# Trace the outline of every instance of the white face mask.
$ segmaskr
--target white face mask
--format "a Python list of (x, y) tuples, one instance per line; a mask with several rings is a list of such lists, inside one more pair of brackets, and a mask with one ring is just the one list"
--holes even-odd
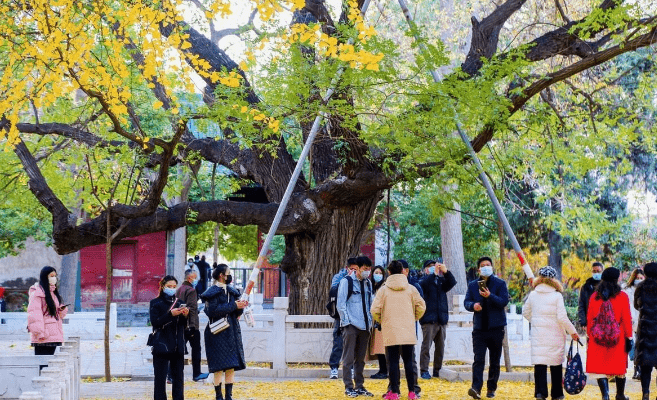
[(484, 266), (480, 268), (480, 272), (481, 276), (488, 277), (492, 275), (493, 274), (493, 270), (492, 266)]
[(48, 277), (49, 283), (51, 285), (56, 285), (57, 281), (57, 277), (55, 276), (51, 276), (53, 277)]
[(635, 279), (634, 284), (636, 285), (644, 281), (644, 279)]
[(360, 275), (361, 275), (361, 278), (366, 279), (369, 277), (370, 273), (370, 271), (362, 271)]

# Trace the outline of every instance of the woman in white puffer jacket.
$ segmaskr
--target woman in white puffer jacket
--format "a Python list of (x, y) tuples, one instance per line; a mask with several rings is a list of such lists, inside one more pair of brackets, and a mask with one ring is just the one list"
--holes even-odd
[(574, 326), (568, 318), (562, 294), (563, 288), (560, 282), (556, 280), (556, 270), (548, 266), (538, 270), (538, 277), (533, 282), (534, 289), (528, 297), (523, 307), (523, 316), (531, 323), (531, 361), (534, 366), (535, 390), (535, 399), (548, 399), (547, 378), (547, 369), (549, 365), (552, 384), (550, 394), (552, 399), (564, 399), (562, 383), (564, 355), (565, 349), (566, 333), (574, 339), (579, 341), (579, 337)]

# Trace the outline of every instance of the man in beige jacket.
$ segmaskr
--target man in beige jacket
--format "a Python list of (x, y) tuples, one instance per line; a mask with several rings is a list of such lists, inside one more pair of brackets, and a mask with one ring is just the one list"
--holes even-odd
[(389, 366), (390, 391), (383, 398), (387, 400), (398, 400), (400, 396), (400, 379), (399, 360), (400, 354), (403, 360), (409, 394), (408, 399), (418, 399), (414, 390), (415, 379), (412, 358), (417, 340), (416, 333), (416, 323), (424, 314), (426, 306), (424, 301), (415, 287), (409, 284), (407, 279), (402, 273), (403, 265), (396, 260), (390, 263), (388, 270), (390, 275), (383, 286), (377, 292), (376, 296), (371, 308), (371, 313), (374, 321), (380, 322), (383, 339)]

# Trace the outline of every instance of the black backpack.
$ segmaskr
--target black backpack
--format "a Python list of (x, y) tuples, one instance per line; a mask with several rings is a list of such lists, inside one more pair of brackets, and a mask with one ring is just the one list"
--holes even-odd
[[(329, 316), (335, 319), (339, 319), (340, 317), (337, 308), (337, 300), (339, 285), (339, 283), (330, 287), (329, 294), (329, 300), (326, 306)], [(353, 278), (347, 275), (346, 277), (348, 282), (348, 290), (347, 301), (353, 293)]]

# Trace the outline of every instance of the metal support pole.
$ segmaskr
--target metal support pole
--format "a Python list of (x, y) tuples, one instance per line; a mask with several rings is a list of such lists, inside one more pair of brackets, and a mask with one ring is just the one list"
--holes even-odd
[[(242, 299), (247, 299), (253, 288), (261, 267), (265, 260), (272, 240), (277, 230), (303, 166), (303, 164), (310, 151), (313, 142), (319, 130), (325, 115), (321, 110), (314, 121), (307, 139), (287, 187), (278, 209), (262, 247), (248, 282), (242, 295)], [(322, 100), (325, 104), (330, 100), (345, 69), (344, 63), (337, 71), (332, 81), (330, 86)], [(369, 6), (370, 0), (365, 0), (360, 13), (364, 16)], [(348, 44), (353, 44), (353, 39), (349, 39)]]
[[(513, 247), (522, 266), (523, 271), (530, 280), (534, 278), (534, 274), (525, 259), (524, 254), (497, 198), (477, 155), (472, 146), (470, 140), (464, 131), (460, 122), (455, 107), (450, 102), (450, 105), (453, 111), (456, 124), (459, 135), (469, 151), (470, 155), (476, 166), (479, 172), (479, 176), (496, 211), (503, 224), (505, 230), (511, 241)], [(417, 34), (416, 27), (405, 0), (398, 0), (403, 13), (409, 26), (414, 32), (414, 38), (418, 41), (421, 51), (426, 52), (426, 47)], [(437, 70), (430, 71), (435, 83), (441, 82), (440, 74)]]

